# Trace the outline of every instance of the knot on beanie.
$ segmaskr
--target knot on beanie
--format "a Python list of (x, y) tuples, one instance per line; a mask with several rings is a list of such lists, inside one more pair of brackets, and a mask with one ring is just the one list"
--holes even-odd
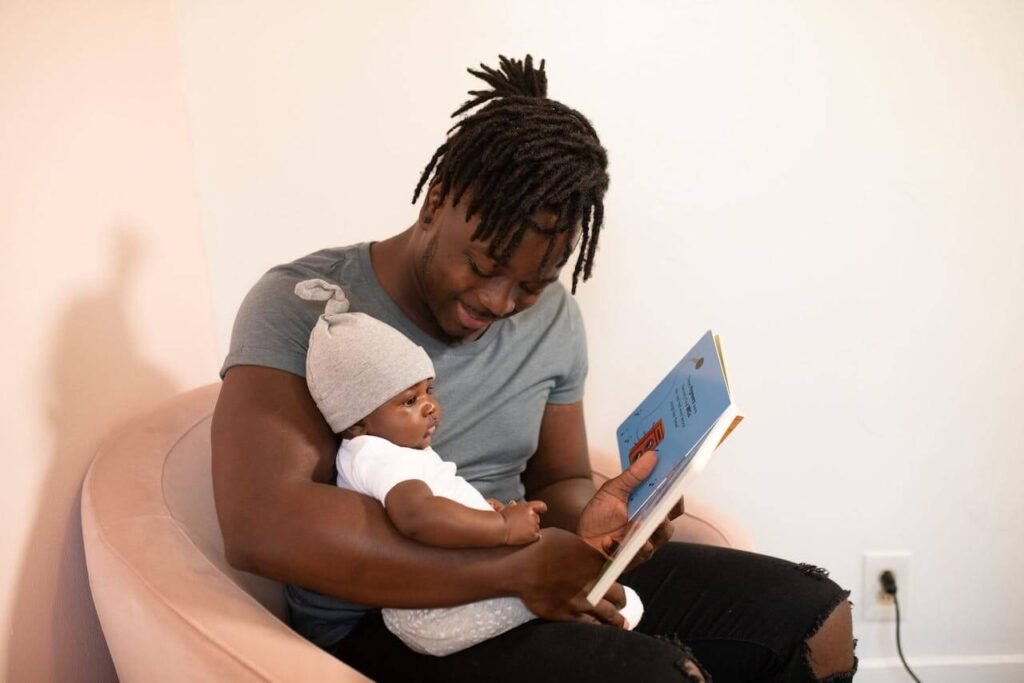
[(349, 301), (340, 287), (320, 279), (310, 279), (296, 284), (294, 291), (296, 295), (305, 300), (312, 301), (326, 301), (324, 315), (328, 316), (348, 312), (350, 308)]
[(330, 426), (337, 433), (343, 432), (387, 401), (406, 389), (434, 376), (434, 368), (426, 351), (390, 325), (360, 312), (348, 312), (351, 304), (340, 287), (320, 279), (313, 279), (297, 283), (293, 292), (306, 301), (325, 301), (325, 311), (317, 320), (310, 334), (306, 363), (306, 381), (311, 395)]

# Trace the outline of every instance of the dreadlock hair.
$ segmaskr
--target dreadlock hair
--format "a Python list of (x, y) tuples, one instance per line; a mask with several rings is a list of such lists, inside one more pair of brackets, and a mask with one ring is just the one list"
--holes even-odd
[[(500, 71), (481, 64), (481, 70), (468, 69), (469, 73), (488, 83), (490, 90), (469, 90), (471, 98), (452, 114), (453, 119), (487, 102), (474, 113), (461, 119), (449, 130), (446, 142), (438, 147), (421, 176), (413, 195), (414, 204), (429, 177), (431, 186), (439, 184), (442, 203), (450, 194), (456, 205), (467, 192), (471, 193), (465, 219), (480, 214), (480, 222), (470, 239), (489, 240), (488, 254), (499, 263), (506, 263), (520, 243), (527, 229), (537, 229), (531, 218), (541, 208), (558, 214), (541, 268), (549, 264), (557, 237), (582, 225), (580, 252), (573, 273), (572, 290), (574, 294), (581, 275), (584, 281), (590, 278), (604, 213), (603, 198), (608, 186), (607, 154), (590, 122), (580, 112), (547, 98), (547, 81), (543, 59), (535, 70), (531, 55), (527, 55), (524, 62), (500, 56)], [(558, 262), (559, 268), (568, 261), (573, 247), (570, 239)]]

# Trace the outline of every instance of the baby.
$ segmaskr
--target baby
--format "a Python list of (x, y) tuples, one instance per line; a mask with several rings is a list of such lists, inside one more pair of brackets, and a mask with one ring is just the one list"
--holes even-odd
[[(421, 543), (445, 548), (477, 548), (528, 544), (540, 539), (540, 514), (546, 511), (546, 504), (538, 500), (519, 504), (486, 499), (456, 472), (455, 464), (443, 461), (430, 446), (443, 414), (433, 390), (434, 366), (425, 351), (389, 325), (361, 313), (348, 313), (349, 304), (340, 288), (321, 280), (307, 280), (296, 285), (295, 293), (305, 300), (326, 301), (326, 308), (311, 332), (306, 365), (307, 385), (320, 411), (342, 442), (337, 457), (337, 485), (379, 499), (392, 523), (402, 534)], [(440, 656), (462, 650), (536, 618), (519, 599), (497, 598), (449, 608), (382, 610), (385, 626), (416, 652)], [(627, 608), (638, 609), (640, 599), (627, 588)]]

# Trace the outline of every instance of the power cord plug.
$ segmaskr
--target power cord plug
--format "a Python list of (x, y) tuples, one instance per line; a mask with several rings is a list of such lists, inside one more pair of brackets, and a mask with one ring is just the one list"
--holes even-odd
[(895, 598), (897, 591), (895, 576), (893, 574), (890, 570), (884, 570), (880, 576), (880, 582), (885, 593), (894, 597)]
[(895, 575), (889, 570), (885, 570), (879, 577), (880, 584), (884, 593), (891, 596), (894, 603), (896, 614), (896, 640), (898, 653), (903, 664), (908, 673), (917, 683), (921, 683), (920, 679), (916, 676), (909, 666), (903, 654), (902, 650), (900, 634), (900, 615), (899, 604), (897, 594), (897, 585)]

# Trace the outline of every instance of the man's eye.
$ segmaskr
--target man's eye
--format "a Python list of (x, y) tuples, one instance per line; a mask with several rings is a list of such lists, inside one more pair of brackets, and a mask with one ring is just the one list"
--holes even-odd
[(473, 273), (480, 277), (486, 278), (490, 278), (494, 276), (493, 273), (486, 272), (481, 269), (472, 259), (467, 259), (470, 268)]

